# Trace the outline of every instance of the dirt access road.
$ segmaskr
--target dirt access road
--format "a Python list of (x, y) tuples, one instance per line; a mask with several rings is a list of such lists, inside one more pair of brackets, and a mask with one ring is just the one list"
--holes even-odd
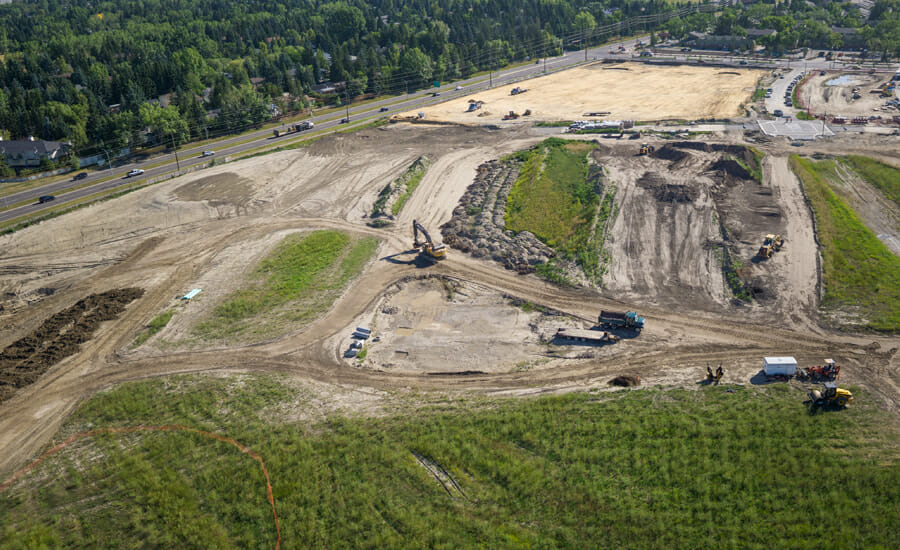
[[(362, 392), (428, 390), (521, 394), (603, 387), (614, 374), (639, 373), (646, 383), (694, 387), (708, 363), (723, 363), (728, 381), (754, 382), (763, 355), (792, 354), (807, 366), (832, 356), (845, 365), (844, 382), (864, 385), (895, 412), (900, 392), (895, 352), (899, 339), (835, 334), (815, 325), (812, 246), (788, 246), (772, 267), (790, 273), (778, 289), (780, 305), (761, 303), (748, 309), (667, 283), (648, 300), (622, 277), (614, 278), (617, 290), (554, 287), (532, 275), (520, 276), (496, 263), (451, 250), (448, 260), (437, 265), (422, 264), (409, 250), (413, 217), (433, 229), (446, 222), (481, 164), (543, 140), (545, 134), (523, 127), (500, 130), (399, 125), (322, 139), (308, 147), (217, 167), (157, 185), (0, 238), (1, 347), (34, 331), (46, 318), (91, 294), (135, 286), (145, 291), (113, 322), (104, 323), (78, 353), (55, 365), (34, 383), (0, 404), (0, 477), (16, 469), (52, 440), (64, 418), (88, 395), (124, 381), (184, 372), (279, 372), (317, 385), (323, 403), (356, 398), (347, 388)], [(221, 297), (240, 286), (244, 276), (284, 233), (330, 228), (382, 238), (378, 258), (334, 306), (318, 320), (270, 340), (247, 346), (190, 342), (190, 329)], [(508, 310), (505, 300), (519, 298), (565, 314), (565, 323), (588, 326), (601, 308), (634, 308), (647, 317), (648, 327), (642, 335), (602, 349), (548, 357), (530, 343), (524, 350), (538, 366), (512, 361), (493, 372), (466, 376), (435, 376), (427, 367), (383, 368), (375, 359), (362, 364), (340, 358), (347, 334), (358, 323), (378, 323), (389, 294), (406, 287), (404, 307), (420, 312), (426, 330), (462, 332), (443, 341), (445, 355), (464, 345), (457, 369), (475, 371), (486, 347), (510, 345), (529, 337), (525, 318), (510, 335), (498, 324), (467, 322), (467, 317), (506, 311), (508, 320), (520, 314)], [(787, 147), (770, 144), (772, 179), (759, 189), (766, 208), (779, 210), (790, 242), (808, 242), (813, 234), (795, 182), (785, 171)], [(435, 160), (393, 227), (374, 229), (364, 224), (379, 191), (423, 154)], [(639, 192), (631, 176), (646, 162), (645, 170), (666, 171), (671, 160), (637, 158), (623, 147), (609, 147), (606, 162), (621, 172), (622, 186)], [(194, 287), (204, 288), (197, 300), (181, 306), (169, 326), (143, 346), (132, 349), (134, 338), (154, 316), (177, 303), (177, 297)], [(435, 275), (457, 282), (470, 297), (445, 298), (422, 291), (422, 303), (405, 282)], [(680, 263), (673, 273), (702, 287), (709, 268), (704, 260)], [(626, 247), (613, 256), (652, 269), (659, 247), (631, 251)], [(724, 199), (722, 212), (754, 224), (756, 214), (732, 207)], [(691, 163), (706, 164), (706, 150), (697, 152), (681, 169), (686, 180)], [(661, 205), (659, 231), (672, 222)], [(822, 149), (853, 150), (853, 144), (836, 143)], [(480, 339), (466, 338), (466, 330), (479, 330)], [(621, 221), (631, 215), (622, 207)], [(458, 304), (470, 308), (459, 315)]]

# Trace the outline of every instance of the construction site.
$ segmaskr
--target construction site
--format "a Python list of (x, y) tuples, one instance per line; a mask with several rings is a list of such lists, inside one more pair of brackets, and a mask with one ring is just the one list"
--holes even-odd
[[(787, 139), (763, 137), (747, 123), (752, 94), (766, 70), (628, 64), (584, 66), (523, 83), (520, 94), (501, 88), (398, 115), (392, 124), (324, 137), (301, 148), (221, 164), (86, 207), (0, 237), (0, 478), (6, 479), (58, 439), (57, 430), (84, 399), (125, 382), (194, 372), (232, 378), (249, 373), (277, 373), (306, 386), (324, 408), (380, 415), (395, 392), (519, 396), (587, 391), (622, 391), (621, 386), (697, 389), (698, 383), (765, 384), (762, 357), (791, 355), (806, 374), (789, 385), (826, 381), (825, 357), (840, 365), (839, 384), (859, 387), (894, 418), (900, 413), (900, 339), (896, 332), (841, 326), (838, 321), (866, 316), (853, 307), (820, 312), (824, 297), (822, 247), (809, 196), (792, 168), (791, 155), (827, 160), (842, 155), (866, 155), (900, 168), (900, 141), (885, 134), (840, 134), (795, 148)], [(574, 159), (572, 172), (587, 175), (575, 207), (570, 235), (583, 230), (587, 240), (565, 244), (535, 230), (510, 230), (515, 208), (537, 208), (515, 186), (557, 160)], [(258, 295), (284, 240), (319, 235), (341, 245), (333, 255), (324, 244), (313, 257), (325, 267), (311, 275), (311, 293), (300, 302), (266, 297), (272, 313), (249, 311), (246, 324), (229, 324), (227, 308)], [(867, 182), (843, 168), (844, 198), (894, 255), (900, 254), (900, 208)], [(585, 120), (635, 120), (642, 135), (564, 133), (565, 127), (537, 127), (533, 123)], [(384, 222), (371, 223), (378, 196), (415, 167), (422, 178)], [(811, 101), (852, 116), (855, 103), (824, 81), (832, 75), (811, 80)], [(689, 120), (731, 119), (732, 125), (719, 132), (687, 132)], [(679, 135), (659, 126), (659, 121), (680, 121)], [(153, 320), (164, 313), (168, 322), (148, 333)], [(608, 384), (621, 375), (632, 381)], [(503, 121), (510, 110), (521, 116)]]

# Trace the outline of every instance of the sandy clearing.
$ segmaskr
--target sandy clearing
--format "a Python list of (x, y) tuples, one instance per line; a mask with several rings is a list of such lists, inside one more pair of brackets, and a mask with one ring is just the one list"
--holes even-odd
[[(502, 124), (502, 116), (511, 111), (521, 114), (528, 108), (533, 114), (519, 121), (548, 121), (592, 119), (625, 120), (645, 120), (723, 118), (743, 115), (742, 105), (748, 103), (758, 81), (767, 71), (689, 66), (654, 66), (637, 63), (610, 64), (597, 63), (521, 82), (517, 85), (529, 89), (526, 93), (514, 96), (509, 93), (513, 86), (500, 87), (397, 115), (401, 117), (413, 117), (424, 111), (426, 120), (447, 121), (468, 124)], [(483, 108), (474, 112), (466, 113), (470, 100), (484, 101)], [(585, 113), (607, 111), (608, 115), (589, 117)]]
[[(892, 75), (836, 72), (827, 71), (824, 76), (816, 73), (803, 83), (798, 93), (802, 102), (809, 105), (813, 113), (819, 115), (851, 117), (860, 116), (881, 116), (888, 119), (896, 115), (900, 115), (900, 109), (884, 106), (890, 99), (899, 97), (896, 92), (890, 97), (882, 97), (877, 91), (884, 84), (890, 81)], [(853, 99), (854, 88), (859, 88), (859, 99)]]

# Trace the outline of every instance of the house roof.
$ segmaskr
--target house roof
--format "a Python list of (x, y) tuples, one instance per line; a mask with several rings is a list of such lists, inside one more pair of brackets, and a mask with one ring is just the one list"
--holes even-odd
[(11, 155), (29, 152), (38, 155), (45, 155), (50, 154), (59, 150), (65, 146), (64, 142), (36, 140), (14, 140), (12, 141), (0, 141), (0, 150), (6, 155)]

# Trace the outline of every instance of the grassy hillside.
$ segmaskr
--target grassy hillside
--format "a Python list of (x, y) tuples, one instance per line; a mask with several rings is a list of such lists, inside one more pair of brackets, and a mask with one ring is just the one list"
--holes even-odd
[[(231, 436), (262, 455), (271, 478), (285, 548), (812, 548), (828, 541), (852, 541), (851, 547), (893, 548), (900, 515), (897, 424), (855, 388), (856, 401), (850, 409), (809, 416), (802, 405), (803, 393), (788, 386), (704, 388), (698, 391), (649, 389), (611, 394), (588, 393), (535, 399), (471, 399), (397, 411), (394, 416), (369, 419), (330, 418), (322, 422), (287, 421), (311, 407), (315, 397), (290, 389), (280, 377), (256, 376), (237, 379), (181, 377), (128, 384), (88, 400), (64, 427), (63, 436), (91, 427), (178, 423)], [(0, 547), (83, 547), (273, 548), (276, 532), (259, 463), (232, 447), (197, 435), (180, 432), (105, 436), (88, 439), (53, 456), (0, 495)], [(460, 486), (445, 489), (412, 453), (441, 465)]]
[(813, 161), (792, 155), (790, 164), (802, 181), (814, 211), (819, 239), (823, 247), (823, 272), (825, 296), (822, 306), (827, 309), (848, 311), (855, 317), (846, 324), (860, 324), (876, 330), (900, 331), (900, 261), (859, 219), (848, 205), (830, 189), (829, 180), (836, 181), (834, 160)]
[(201, 337), (211, 339), (266, 335), (284, 322), (294, 323), (308, 321), (326, 310), (348, 282), (359, 274), (376, 249), (378, 240), (371, 238), (354, 239), (344, 233), (336, 231), (316, 231), (305, 235), (295, 234), (285, 238), (254, 271), (244, 287), (230, 295), (216, 307), (210, 319), (199, 324), (194, 331)]
[[(589, 168), (588, 156), (595, 146), (591, 143), (550, 138), (528, 151), (520, 153), (524, 161), (519, 177), (509, 193), (505, 218), (506, 228), (516, 232), (529, 231), (545, 243), (561, 252), (566, 258), (577, 262), (589, 276), (596, 272), (599, 259), (599, 246), (594, 240), (594, 226), (601, 197), (595, 190)], [(600, 172), (595, 170), (594, 178), (599, 177)]]
[(849, 155), (844, 159), (866, 180), (884, 193), (885, 196), (900, 206), (900, 170), (894, 167), (868, 157), (855, 155)]

